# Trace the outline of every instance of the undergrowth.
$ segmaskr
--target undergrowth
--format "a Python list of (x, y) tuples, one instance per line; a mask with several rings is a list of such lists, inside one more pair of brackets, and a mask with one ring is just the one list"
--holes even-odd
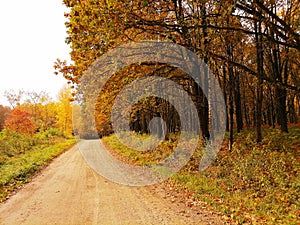
[[(133, 165), (151, 165), (156, 164), (167, 157), (173, 152), (173, 148), (177, 143), (177, 139), (176, 135), (170, 135), (170, 139), (168, 141), (160, 142), (157, 147), (152, 150), (146, 151), (136, 150), (132, 148), (128, 147), (129, 146), (136, 146), (140, 149), (140, 141), (146, 140), (148, 143), (147, 139), (151, 139), (155, 142), (154, 138), (144, 134), (137, 136), (136, 135), (137, 139), (129, 138), (127, 142), (128, 146), (119, 141), (116, 135), (107, 136), (102, 139), (104, 144), (110, 149), (112, 154), (119, 159)], [(135, 141), (133, 140), (138, 140), (138, 143), (131, 143)]]
[[(263, 131), (264, 140), (259, 144), (255, 142), (255, 134), (254, 130), (247, 130), (235, 135), (235, 141), (232, 151), (227, 150), (228, 141), (225, 139), (221, 150), (216, 159), (209, 168), (202, 172), (198, 171), (198, 165), (203, 149), (199, 146), (189, 163), (177, 174), (170, 179), (179, 187), (187, 188), (194, 194), (195, 198), (208, 203), (218, 211), (229, 216), (234, 219), (240, 224), (299, 224), (300, 214), (300, 181), (299, 177), (300, 151), (300, 127), (291, 127), (288, 134), (281, 133), (276, 129), (265, 128)], [(155, 150), (148, 152), (135, 151), (126, 147), (118, 141), (116, 137), (114, 135), (104, 138), (105, 144), (111, 148), (115, 155), (128, 162), (128, 163), (144, 165), (157, 163), (165, 158), (165, 156), (171, 154), (175, 145), (176, 136), (160, 144)]]

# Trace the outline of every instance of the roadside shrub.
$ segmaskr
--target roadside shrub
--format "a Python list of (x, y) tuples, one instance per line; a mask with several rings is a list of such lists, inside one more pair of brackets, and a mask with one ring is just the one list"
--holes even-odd
[(9, 157), (26, 152), (27, 151), (33, 146), (34, 146), (34, 142), (33, 139), (28, 136), (24, 134), (22, 134), (9, 130), (6, 129), (1, 132), (1, 137), (0, 141), (1, 141), (0, 149), (0, 153), (1, 155), (5, 155)]

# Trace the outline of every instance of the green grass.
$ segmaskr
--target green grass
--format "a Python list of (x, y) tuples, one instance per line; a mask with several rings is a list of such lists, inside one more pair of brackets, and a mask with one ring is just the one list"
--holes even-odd
[[(289, 134), (282, 134), (276, 129), (271, 129), (265, 128), (263, 131), (264, 140), (259, 144), (255, 143), (255, 134), (253, 130), (246, 130), (239, 134), (235, 134), (235, 141), (232, 152), (228, 152), (228, 140), (224, 141), (223, 146), (217, 158), (209, 168), (202, 172), (197, 170), (200, 157), (201, 157), (201, 147), (198, 148), (188, 165), (177, 174), (171, 178), (171, 182), (175, 183), (179, 188), (187, 188), (194, 194), (195, 198), (207, 202), (218, 211), (229, 216), (234, 219), (240, 224), (299, 224), (300, 208), (300, 181), (299, 177), (300, 167), (300, 127), (291, 127)], [(163, 159), (164, 155), (159, 153), (159, 151), (152, 151), (150, 157), (145, 157), (145, 153), (141, 154), (140, 152), (134, 153), (132, 149), (126, 149), (113, 135), (104, 139), (107, 145), (115, 149), (113, 150), (123, 156), (121, 158), (134, 156), (133, 160), (128, 160), (137, 164), (153, 163), (155, 163)], [(171, 154), (172, 150), (172, 142), (168, 141), (161, 144), (159, 148)]]
[[(27, 148), (19, 148), (19, 152), (16, 148), (19, 144), (14, 143), (14, 147), (10, 139), (14, 139), (15, 138), (10, 134), (4, 138), (0, 139), (5, 145), (1, 145), (0, 152), (0, 157), (2, 160), (0, 166), (0, 202), (5, 200), (7, 196), (15, 190), (20, 187), (25, 183), (29, 182), (31, 177), (38, 171), (43, 168), (51, 162), (51, 160), (66, 150), (76, 142), (74, 139), (67, 139), (60, 137), (53, 137), (50, 141), (48, 137), (43, 140), (40, 137), (38, 142), (35, 137), (33, 138), (25, 137), (19, 137), (23, 138), (22, 143)], [(17, 134), (12, 134), (18, 136)], [(27, 142), (25, 141), (27, 138)]]
[[(155, 164), (159, 162), (163, 159), (169, 156), (173, 151), (173, 147), (176, 143), (171, 140), (176, 140), (175, 136), (169, 141), (161, 142), (154, 150), (144, 151), (138, 151), (128, 147), (119, 141), (116, 135), (111, 135), (103, 138), (104, 143), (111, 151), (113, 155), (122, 160), (130, 164), (137, 165), (151, 165)], [(144, 140), (149, 141), (149, 139), (145, 140), (150, 136), (146, 135), (135, 136), (138, 138), (138, 143), (136, 143), (136, 146), (141, 147), (140, 141)], [(135, 140), (130, 139), (126, 141), (128, 141), (129, 145)]]

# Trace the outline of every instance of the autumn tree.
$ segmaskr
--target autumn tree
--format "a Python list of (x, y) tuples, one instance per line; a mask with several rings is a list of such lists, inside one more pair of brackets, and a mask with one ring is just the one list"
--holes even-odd
[(66, 135), (71, 135), (72, 133), (73, 128), (72, 125), (72, 106), (70, 100), (72, 97), (72, 93), (70, 89), (71, 88), (65, 87), (61, 89), (58, 98), (59, 98), (59, 102), (57, 104), (57, 117), (56, 126), (60, 131)]
[(30, 135), (34, 134), (36, 128), (34, 124), (30, 119), (30, 114), (22, 109), (16, 108), (12, 110), (9, 116), (5, 121), (5, 128), (9, 130), (23, 134)]
[(24, 101), (25, 102), (20, 105), (20, 108), (24, 109), (26, 111), (31, 115), (31, 119), (39, 131), (44, 131), (48, 129), (53, 125), (53, 121), (55, 117), (55, 115), (51, 107), (52, 104), (50, 104), (51, 100), (49, 94), (43, 91), (38, 92), (34, 91), (24, 91), (24, 98), (23, 96)]

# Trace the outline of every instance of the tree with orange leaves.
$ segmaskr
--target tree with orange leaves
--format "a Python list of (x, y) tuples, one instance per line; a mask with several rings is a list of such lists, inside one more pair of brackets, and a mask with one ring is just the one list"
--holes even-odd
[(26, 111), (17, 108), (13, 110), (12, 110), (9, 116), (6, 120), (5, 123), (5, 128), (12, 131), (23, 134), (31, 135), (35, 133), (36, 128), (34, 124), (30, 119), (30, 114)]

